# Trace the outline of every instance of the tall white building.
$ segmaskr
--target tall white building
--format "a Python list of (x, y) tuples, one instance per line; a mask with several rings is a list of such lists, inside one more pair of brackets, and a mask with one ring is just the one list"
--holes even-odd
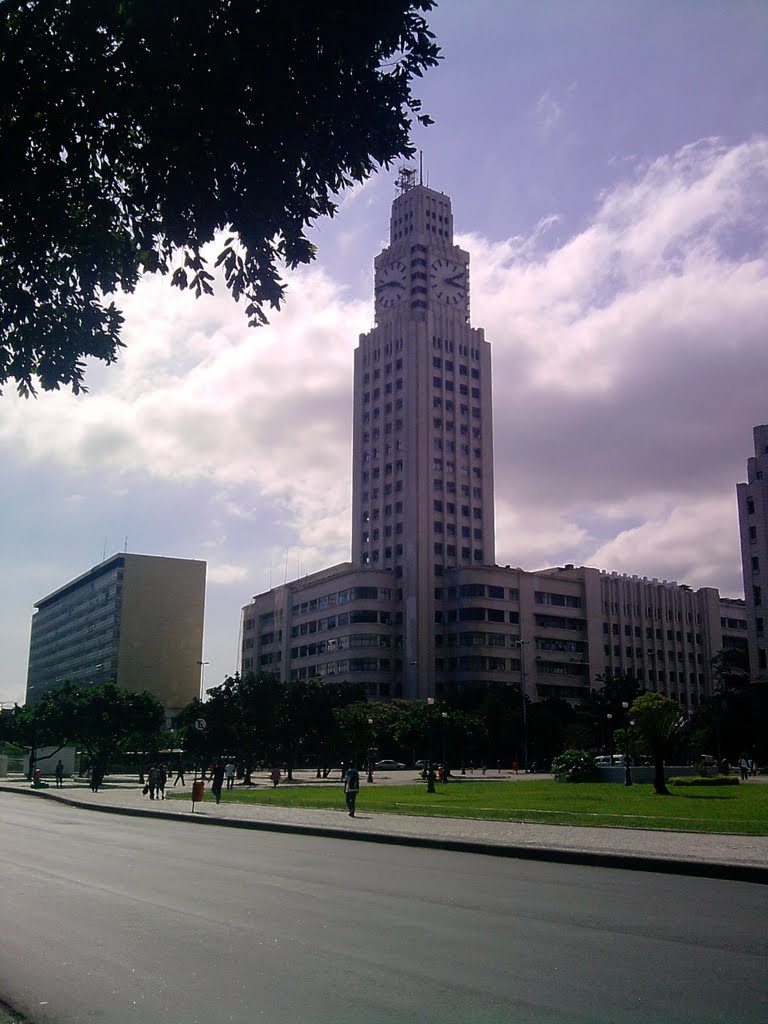
[(768, 613), (768, 425), (759, 425), (753, 428), (754, 454), (747, 462), (747, 482), (737, 484), (737, 496), (743, 576), (750, 657), (750, 675), (755, 681), (768, 682), (768, 640), (765, 624)]
[(401, 172), (391, 214), (389, 244), (375, 259), (375, 326), (360, 338), (354, 365), (352, 560), (257, 595), (243, 610), (241, 670), (277, 672), (283, 680), (331, 677), (364, 683), (371, 698), (442, 696), (471, 685), (521, 684), (532, 699), (554, 696), (579, 701), (606, 671), (632, 670), (645, 685), (696, 706), (711, 687), (710, 659), (723, 645), (723, 629), (731, 614), (711, 587), (696, 592), (672, 582), (607, 574), (593, 568), (568, 566), (532, 573), (495, 564), (491, 351), (482, 330), (470, 325), (470, 255), (454, 244), (450, 198), (417, 182), (413, 172)]

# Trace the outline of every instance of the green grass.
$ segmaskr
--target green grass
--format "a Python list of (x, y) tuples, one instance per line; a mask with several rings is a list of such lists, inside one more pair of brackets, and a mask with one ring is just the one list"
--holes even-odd
[[(437, 782), (435, 795), (427, 794), (424, 783), (396, 786), (363, 784), (358, 799), (358, 808), (365, 811), (544, 823), (761, 835), (768, 835), (768, 786), (747, 784), (725, 789), (671, 790), (671, 796), (656, 796), (651, 785), (635, 785), (630, 788), (613, 784), (562, 784), (543, 780), (527, 782), (479, 782), (442, 785)], [(222, 794), (222, 801), (324, 809), (344, 809), (344, 798), (341, 786), (319, 788), (311, 784), (273, 789), (237, 789)], [(206, 790), (206, 801), (212, 798)]]

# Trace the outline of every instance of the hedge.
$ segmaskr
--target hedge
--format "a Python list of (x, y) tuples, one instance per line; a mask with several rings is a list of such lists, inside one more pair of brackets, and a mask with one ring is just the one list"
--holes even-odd
[(673, 777), (668, 780), (669, 784), (682, 787), (702, 786), (706, 787), (717, 786), (726, 786), (739, 785), (739, 779), (735, 776), (697, 777), (692, 776), (690, 777)]

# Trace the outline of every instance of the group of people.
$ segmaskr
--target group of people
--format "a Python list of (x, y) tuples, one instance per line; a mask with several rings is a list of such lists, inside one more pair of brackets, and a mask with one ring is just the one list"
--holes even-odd
[(145, 785), (144, 792), (149, 795), (150, 799), (165, 799), (165, 791), (168, 775), (165, 765), (161, 764), (156, 764), (148, 770), (147, 781)]
[(750, 775), (757, 775), (757, 765), (754, 759), (749, 759), (746, 754), (742, 754), (739, 761), (739, 766), (741, 778), (742, 781), (746, 781)]

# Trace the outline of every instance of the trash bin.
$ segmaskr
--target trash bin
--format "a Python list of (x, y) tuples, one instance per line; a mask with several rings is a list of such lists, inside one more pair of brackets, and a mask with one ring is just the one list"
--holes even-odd
[(192, 802), (202, 802), (204, 798), (204, 783), (202, 780), (193, 782), (192, 789)]

